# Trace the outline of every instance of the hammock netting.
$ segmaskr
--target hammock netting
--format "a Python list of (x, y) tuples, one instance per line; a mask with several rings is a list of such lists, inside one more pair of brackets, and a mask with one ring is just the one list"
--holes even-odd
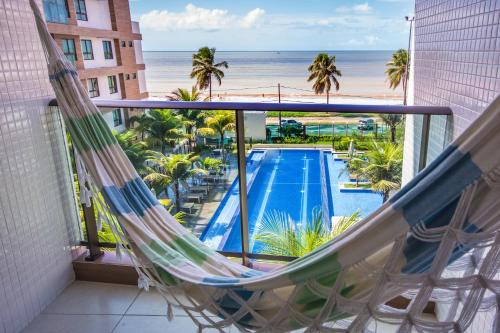
[[(499, 331), (500, 282), (499, 275), (500, 251), (499, 243), (500, 205), (500, 97), (456, 140), (434, 161), (379, 209), (339, 237), (309, 254), (270, 272), (262, 272), (245, 267), (221, 255), (203, 244), (173, 218), (148, 189), (118, 144), (99, 111), (87, 95), (72, 64), (68, 62), (53, 40), (34, 1), (30, 0), (35, 15), (37, 27), (47, 56), (50, 79), (62, 114), (79, 156), (77, 163), (80, 176), (82, 201), (89, 203), (91, 196), (110, 212), (100, 216), (110, 225), (117, 239), (117, 249), (129, 252), (139, 274), (139, 286), (147, 289), (149, 285), (155, 286), (168, 302), (167, 315), (172, 318), (172, 306), (182, 308), (200, 329), (215, 328), (223, 332), (233, 325), (241, 331), (282, 332), (303, 328), (308, 332), (369, 332), (375, 329), (377, 321), (392, 324), (397, 332), (423, 331), (428, 332), (464, 332), (476, 321), (486, 317), (485, 331)], [(392, 307), (386, 303), (400, 294), (411, 300), (405, 310)], [(429, 302), (435, 302), (439, 313), (438, 318), (428, 318), (422, 313)]]

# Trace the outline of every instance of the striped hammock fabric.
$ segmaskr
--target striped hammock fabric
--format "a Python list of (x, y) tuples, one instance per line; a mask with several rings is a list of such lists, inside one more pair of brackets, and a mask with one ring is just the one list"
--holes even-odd
[[(259, 272), (234, 262), (205, 246), (178, 223), (157, 200), (136, 172), (112, 134), (99, 111), (87, 95), (72, 64), (67, 61), (54, 42), (34, 1), (30, 0), (39, 33), (47, 56), (50, 78), (60, 109), (86, 172), (79, 168), (82, 177), (90, 191), (81, 190), (85, 202), (90, 194), (115, 217), (108, 219), (122, 250), (131, 249), (130, 254), (140, 275), (139, 287), (155, 286), (168, 300), (167, 314), (172, 318), (172, 306), (181, 307), (200, 329), (215, 328), (223, 332), (232, 325), (242, 331), (283, 332), (304, 328), (309, 332), (368, 332), (374, 329), (374, 323), (383, 322), (394, 325), (398, 332), (409, 332), (413, 329), (431, 332), (463, 332), (482, 317), (488, 318), (487, 330), (500, 332), (498, 314), (500, 295), (499, 265), (500, 261), (499, 233), (500, 219), (500, 102), (499, 97), (470, 128), (447, 148), (436, 160), (378, 210), (338, 238), (307, 255), (271, 272)], [(412, 300), (406, 309), (397, 309), (385, 304), (400, 294)], [(422, 313), (429, 301), (437, 301), (438, 319), (429, 320)]]

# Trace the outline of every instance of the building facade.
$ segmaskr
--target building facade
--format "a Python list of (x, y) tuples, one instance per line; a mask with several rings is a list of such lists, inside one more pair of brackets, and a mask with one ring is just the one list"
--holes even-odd
[[(148, 97), (145, 78), (145, 67), (142, 52), (141, 36), (138, 22), (133, 22), (130, 15), (129, 0), (43, 0), (43, 7), (46, 20), (50, 31), (68, 59), (74, 63), (79, 75), (91, 98), (100, 99), (144, 99)], [(104, 116), (110, 128), (121, 132), (126, 127), (131, 110), (117, 109), (103, 110)]]
[[(447, 106), (453, 110), (453, 117), (435, 116), (431, 117), (429, 145), (426, 162), (432, 161), (452, 140), (458, 136), (481, 114), (500, 92), (500, 31), (498, 27), (500, 23), (500, 0), (415, 0), (415, 26), (414, 30), (412, 71), (410, 73), (410, 102), (415, 105), (424, 105)], [(403, 181), (409, 181), (418, 171), (420, 144), (422, 129), (422, 116), (409, 116), (406, 123), (405, 144), (405, 158), (403, 170)]]

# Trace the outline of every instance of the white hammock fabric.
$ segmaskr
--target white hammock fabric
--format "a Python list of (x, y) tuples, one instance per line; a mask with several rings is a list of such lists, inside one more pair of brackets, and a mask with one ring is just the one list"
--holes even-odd
[[(409, 184), (373, 214), (338, 238), (307, 255), (271, 272), (265, 273), (246, 268), (207, 248), (180, 225), (173, 218), (149, 191), (117, 143), (98, 110), (87, 95), (72, 64), (67, 61), (54, 42), (34, 1), (30, 0), (39, 33), (47, 55), (50, 78), (61, 111), (76, 148), (88, 174), (79, 166), (79, 173), (89, 190), (82, 189), (82, 201), (90, 203), (90, 196), (111, 212), (100, 215), (112, 228), (118, 240), (118, 250), (132, 249), (130, 254), (140, 275), (139, 286), (146, 288), (153, 284), (168, 300), (168, 316), (172, 319), (172, 306), (181, 307), (200, 329), (215, 328), (223, 332), (232, 324), (241, 331), (282, 332), (303, 328), (308, 332), (369, 332), (376, 321), (394, 324), (399, 333), (414, 330), (430, 332), (463, 332), (470, 326), (479, 311), (489, 311), (496, 320), (489, 323), (489, 330), (499, 332), (500, 281), (498, 273), (500, 258), (499, 236), (500, 216), (500, 98), (496, 100), (472, 126)], [(441, 321), (426, 320), (422, 313), (429, 301), (436, 301), (446, 313), (440, 315)], [(400, 294), (412, 299), (409, 306), (402, 311), (385, 304)]]

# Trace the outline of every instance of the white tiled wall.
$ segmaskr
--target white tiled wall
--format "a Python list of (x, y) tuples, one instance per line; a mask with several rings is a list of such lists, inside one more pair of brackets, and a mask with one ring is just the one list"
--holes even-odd
[(19, 332), (74, 279), (71, 261), (71, 246), (79, 236), (76, 212), (60, 116), (55, 110), (46, 106), (53, 94), (48, 82), (44, 57), (27, 0), (0, 0), (0, 234), (0, 332), (5, 333)]
[[(442, 117), (433, 117), (431, 128), (431, 140), (428, 157), (428, 162), (436, 157), (451, 139), (455, 138), (475, 120), (500, 92), (500, 0), (416, 0), (415, 13), (416, 18), (414, 68), (414, 105), (434, 105), (451, 107), (454, 116), (448, 122)], [(421, 120), (407, 123), (415, 134), (415, 142), (420, 142)], [(418, 148), (413, 153), (414, 160), (418, 163)], [(410, 153), (404, 158), (411, 158)], [(404, 172), (408, 173), (408, 167)]]

